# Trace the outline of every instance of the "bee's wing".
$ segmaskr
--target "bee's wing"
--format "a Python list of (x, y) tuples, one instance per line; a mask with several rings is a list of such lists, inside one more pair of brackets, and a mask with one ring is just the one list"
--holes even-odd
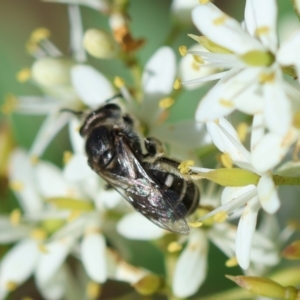
[(166, 189), (160, 186), (150, 173), (145, 170), (141, 163), (124, 141), (123, 143), (118, 143), (117, 152), (117, 157), (121, 158), (122, 166), (125, 173), (121, 175), (108, 172), (102, 172), (100, 175), (120, 193), (135, 209), (141, 213), (151, 221), (162, 228), (177, 233), (184, 234), (188, 234), (190, 230), (184, 217), (187, 212), (185, 207), (179, 199), (179, 195), (174, 191)]

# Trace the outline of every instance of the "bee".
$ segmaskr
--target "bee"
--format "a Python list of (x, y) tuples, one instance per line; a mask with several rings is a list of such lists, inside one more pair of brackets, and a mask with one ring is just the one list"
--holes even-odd
[(169, 231), (185, 235), (189, 233), (190, 229), (185, 219), (188, 215), (194, 212), (198, 205), (200, 196), (199, 190), (195, 183), (183, 175), (178, 170), (179, 162), (164, 156), (163, 147), (160, 141), (155, 138), (144, 138), (145, 155), (143, 152), (140, 138), (134, 129), (134, 121), (129, 115), (123, 114), (118, 104), (109, 103), (89, 113), (85, 119), (80, 129), (80, 134), (85, 140), (85, 148), (89, 166), (111, 186), (117, 190), (135, 209), (158, 226)]

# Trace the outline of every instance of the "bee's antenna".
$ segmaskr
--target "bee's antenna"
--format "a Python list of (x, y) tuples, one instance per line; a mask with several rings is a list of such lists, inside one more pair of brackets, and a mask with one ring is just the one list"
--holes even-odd
[(76, 111), (68, 108), (64, 108), (59, 111), (61, 112), (68, 112), (78, 116), (80, 116), (85, 112), (81, 111)]
[(117, 98), (122, 98), (123, 97), (121, 93), (119, 94), (117, 94), (110, 98), (105, 101), (107, 103)]

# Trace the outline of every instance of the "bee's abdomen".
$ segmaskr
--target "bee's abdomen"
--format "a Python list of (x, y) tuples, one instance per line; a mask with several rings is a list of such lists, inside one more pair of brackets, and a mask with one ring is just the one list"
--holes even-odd
[(163, 188), (174, 191), (178, 196), (177, 200), (183, 203), (187, 211), (186, 215), (193, 213), (196, 209), (199, 203), (200, 193), (198, 188), (194, 182), (186, 180), (180, 177), (175, 174), (155, 169), (151, 169), (151, 173), (153, 176)]

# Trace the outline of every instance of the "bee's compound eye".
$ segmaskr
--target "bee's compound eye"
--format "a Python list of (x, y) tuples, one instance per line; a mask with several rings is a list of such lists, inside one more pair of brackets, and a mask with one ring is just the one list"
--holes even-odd
[(103, 166), (103, 167), (108, 165), (111, 161), (113, 158), (113, 153), (111, 149), (106, 149), (108, 150), (105, 150), (99, 158), (99, 164)]

